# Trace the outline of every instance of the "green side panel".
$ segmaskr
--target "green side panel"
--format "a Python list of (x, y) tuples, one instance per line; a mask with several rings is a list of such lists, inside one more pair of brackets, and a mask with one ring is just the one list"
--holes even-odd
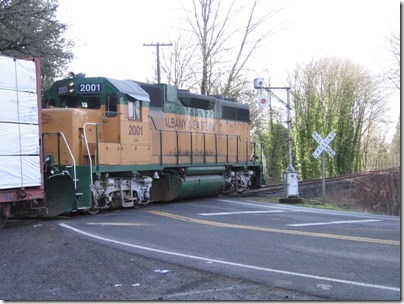
[(70, 175), (56, 175), (50, 177), (46, 179), (45, 183), (46, 203), (47, 208), (41, 210), (40, 216), (47, 217), (53, 217), (65, 213), (73, 211), (75, 208), (75, 200), (74, 181)]
[(218, 175), (208, 175), (202, 176), (188, 176), (184, 179), (176, 176), (165, 176), (158, 180), (154, 180), (151, 189), (151, 200), (168, 201), (198, 197), (203, 197), (215, 195), (218, 193), (222, 185), (222, 177)]

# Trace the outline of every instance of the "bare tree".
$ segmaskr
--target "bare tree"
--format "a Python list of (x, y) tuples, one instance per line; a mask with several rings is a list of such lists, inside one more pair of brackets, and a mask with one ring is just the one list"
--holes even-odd
[(167, 52), (163, 52), (162, 57), (162, 63), (161, 65), (163, 74), (166, 74), (167, 82), (176, 86), (183, 89), (190, 89), (195, 87), (195, 83), (194, 70), (193, 68), (196, 64), (195, 56), (196, 48), (195, 44), (190, 40), (183, 37), (182, 32), (179, 33), (175, 41), (173, 41), (173, 45), (171, 49)]
[(388, 39), (389, 44), (390, 46), (391, 54), (391, 58), (393, 62), (394, 67), (389, 70), (386, 74), (386, 76), (394, 86), (396, 88), (400, 91), (400, 81), (401, 77), (400, 72), (401, 65), (400, 64), (400, 38), (399, 34), (393, 33), (392, 33)]
[[(236, 0), (229, 2), (227, 6), (223, 6), (224, 1), (214, 0), (193, 0), (193, 6), (191, 11), (185, 9), (187, 24), (189, 24), (191, 33), (195, 39), (200, 52), (200, 90), (201, 94), (219, 94), (227, 96), (234, 96), (233, 88), (244, 81), (242, 73), (245, 68), (248, 61), (253, 53), (265, 40), (268, 36), (274, 32), (274, 29), (268, 26), (268, 30), (262, 30), (267, 21), (278, 11), (273, 10), (258, 17), (259, 0), (254, 0), (250, 3), (251, 7), (248, 10), (247, 5), (237, 6)], [(242, 13), (249, 12), (245, 21)]]
[(221, 14), (220, 10), (221, 2), (213, 0), (198, 0), (200, 1), (193, 0), (193, 12), (187, 12), (187, 18), (192, 32), (195, 36), (200, 49), (201, 57), (201, 70), (202, 78), (200, 82), (200, 90), (201, 94), (209, 94), (210, 92), (209, 85), (215, 61), (222, 50), (223, 52), (223, 45), (225, 42), (231, 35), (225, 33), (228, 22), (229, 23), (233, 13), (234, 0), (230, 3), (230, 9), (225, 13), (224, 18), (220, 18)]

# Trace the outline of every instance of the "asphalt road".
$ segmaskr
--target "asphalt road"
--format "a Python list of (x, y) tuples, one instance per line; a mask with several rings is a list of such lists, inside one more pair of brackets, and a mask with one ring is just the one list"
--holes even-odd
[(401, 300), (400, 285), (400, 218), (393, 217), (305, 208), (294, 206), (256, 202), (250, 199), (208, 198), (186, 202), (179, 202), (167, 204), (151, 204), (145, 208), (107, 212), (94, 216), (77, 216), (63, 217), (50, 221), (10, 221), (8, 228), (0, 232), (2, 236), (2, 272), (0, 276), (0, 298), (11, 300), (154, 300), (317, 300), (321, 299), (344, 300)]

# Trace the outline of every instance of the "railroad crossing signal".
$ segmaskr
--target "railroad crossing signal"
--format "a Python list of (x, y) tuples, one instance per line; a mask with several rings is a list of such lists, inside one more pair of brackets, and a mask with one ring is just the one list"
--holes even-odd
[(267, 95), (261, 95), (257, 98), (257, 102), (258, 104), (261, 108), (265, 108), (269, 106), (270, 104), (270, 97)]
[(316, 158), (325, 150), (331, 157), (334, 157), (336, 153), (332, 149), (329, 145), (330, 142), (334, 139), (335, 135), (332, 131), (329, 133), (327, 137), (323, 140), (321, 136), (315, 131), (314, 132), (312, 135), (315, 140), (319, 143), (319, 147), (316, 149), (312, 155)]
[(259, 96), (257, 99), (257, 101), (258, 105), (262, 108), (264, 108), (268, 107), (271, 102), (271, 100), (269, 96)]
[(325, 151), (332, 157), (334, 157), (336, 153), (333, 151), (331, 147), (329, 147), (329, 143), (334, 139), (335, 135), (332, 131), (328, 134), (326, 138), (323, 140), (321, 136), (315, 131), (312, 135), (314, 139), (318, 142), (319, 146), (312, 155), (317, 159), (320, 154), (322, 154), (322, 200), (324, 204), (325, 202), (325, 197), (326, 191), (325, 187), (326, 177), (326, 164), (325, 155), (324, 151)]

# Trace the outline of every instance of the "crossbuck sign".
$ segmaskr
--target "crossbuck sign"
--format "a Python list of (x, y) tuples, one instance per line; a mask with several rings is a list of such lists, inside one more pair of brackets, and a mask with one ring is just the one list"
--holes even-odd
[(331, 157), (334, 157), (336, 153), (335, 153), (329, 145), (330, 142), (334, 139), (335, 135), (332, 131), (329, 133), (327, 137), (323, 140), (321, 136), (315, 131), (314, 132), (312, 135), (315, 140), (319, 143), (319, 147), (316, 149), (312, 155), (316, 158), (325, 150)]

